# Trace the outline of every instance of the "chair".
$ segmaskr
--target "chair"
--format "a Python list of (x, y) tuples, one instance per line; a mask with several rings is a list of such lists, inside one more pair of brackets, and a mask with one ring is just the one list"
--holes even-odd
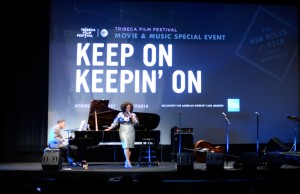
[(148, 165), (150, 168), (152, 165), (153, 164), (158, 165), (158, 163), (156, 159), (155, 143), (155, 139), (153, 138), (142, 138), (142, 143), (140, 149), (139, 157), (138, 162), (138, 166), (141, 166), (142, 162), (144, 166), (145, 165)]

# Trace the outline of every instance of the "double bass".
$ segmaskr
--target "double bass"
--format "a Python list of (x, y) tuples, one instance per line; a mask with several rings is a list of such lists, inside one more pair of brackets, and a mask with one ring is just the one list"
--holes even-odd
[(207, 152), (222, 153), (226, 154), (226, 150), (225, 147), (221, 146), (214, 146), (209, 142), (208, 142), (205, 140), (200, 140), (194, 144), (194, 156), (197, 162), (201, 163), (205, 163), (206, 161), (206, 156)]

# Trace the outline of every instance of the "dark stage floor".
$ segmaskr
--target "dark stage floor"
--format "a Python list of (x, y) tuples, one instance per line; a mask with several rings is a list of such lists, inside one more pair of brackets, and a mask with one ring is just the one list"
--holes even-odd
[(245, 168), (238, 168), (235, 161), (225, 161), (224, 164), (214, 163), (201, 163), (195, 162), (189, 163), (163, 162), (150, 165), (139, 165), (133, 162), (133, 168), (124, 168), (123, 163), (117, 162), (92, 162), (88, 163), (88, 169), (84, 169), (80, 166), (75, 167), (71, 167), (63, 163), (61, 169), (55, 165), (50, 168), (43, 168), (40, 162), (30, 162), (0, 163), (1, 183), (1, 193), (9, 193), (21, 191), (24, 193), (51, 193), (56, 191), (72, 193), (123, 193), (127, 191), (133, 193), (160, 193), (164, 192), (179, 193), (188, 193), (219, 192), (242, 193), (280, 192), (287, 193), (298, 193), (300, 182), (300, 166), (292, 164), (281, 164), (278, 166), (259, 166), (251, 164), (243, 164)]

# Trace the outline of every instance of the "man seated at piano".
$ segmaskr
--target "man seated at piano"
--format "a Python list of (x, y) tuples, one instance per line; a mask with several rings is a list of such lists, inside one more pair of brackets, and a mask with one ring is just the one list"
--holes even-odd
[(122, 103), (120, 107), (122, 109), (121, 110), (114, 119), (110, 127), (107, 128), (103, 131), (109, 131), (118, 127), (119, 125), (119, 135), (124, 154), (125, 158), (125, 168), (132, 168), (131, 162), (130, 159), (131, 155), (131, 151), (134, 147), (135, 135), (135, 130), (134, 126), (139, 124), (139, 121), (135, 113), (133, 113), (133, 105), (132, 103), (127, 101), (127, 102)]
[(73, 147), (75, 148), (71, 148), (71, 145), (68, 145), (68, 139), (64, 138), (61, 132), (65, 127), (66, 125), (66, 121), (63, 119), (59, 119), (56, 124), (50, 128), (49, 132), (50, 132), (49, 136), (50, 135), (48, 144), (49, 148), (54, 149), (59, 149), (60, 151), (60, 156), (62, 157), (62, 161), (65, 162), (69, 162), (70, 165), (74, 165), (75, 164), (74, 162), (75, 154), (71, 151), (77, 148)]

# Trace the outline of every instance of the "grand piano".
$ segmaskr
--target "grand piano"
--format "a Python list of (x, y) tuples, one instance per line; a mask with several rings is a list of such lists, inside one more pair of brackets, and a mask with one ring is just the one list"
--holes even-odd
[[(101, 100), (93, 99), (90, 103), (90, 108), (88, 118), (88, 127), (84, 130), (74, 132), (74, 138), (69, 140), (69, 145), (76, 145), (78, 148), (78, 160), (81, 161), (86, 160), (86, 156), (85, 153), (87, 149), (94, 146), (109, 145), (114, 145), (120, 143), (118, 128), (110, 131), (104, 131), (104, 129), (111, 125), (114, 119), (120, 111), (109, 108), (109, 100)], [(137, 143), (142, 141), (142, 138), (155, 138), (155, 146), (157, 149), (160, 141), (160, 130), (155, 130), (159, 124), (160, 120), (160, 116), (158, 114), (150, 113), (139, 112), (135, 112), (139, 120), (139, 125), (135, 125), (135, 142)]]

